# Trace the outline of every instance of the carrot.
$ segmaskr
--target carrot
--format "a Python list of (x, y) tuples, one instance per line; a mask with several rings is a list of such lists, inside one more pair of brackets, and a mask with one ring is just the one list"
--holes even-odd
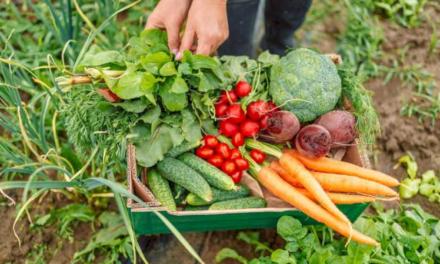
[(304, 188), (304, 187), (296, 178), (291, 175), (280, 165), (278, 161), (274, 161), (272, 162), (271, 162), (269, 167), (279, 175), (285, 180), (295, 187), (297, 187)]
[(281, 165), (288, 173), (289, 177), (295, 177), (313, 196), (321, 205), (331, 213), (336, 216), (340, 219), (348, 223), (351, 223), (348, 219), (336, 206), (331, 200), (317, 180), (313, 176), (304, 166), (301, 162), (291, 155), (283, 154), (279, 160)]
[(355, 230), (351, 229), (350, 225), (342, 221), (334, 216), (314, 202), (284, 180), (276, 173), (268, 167), (264, 167), (258, 172), (257, 179), (266, 189), (279, 198), (300, 210), (313, 219), (326, 225), (342, 235), (349, 237), (355, 241), (370, 245), (378, 246), (380, 244), (373, 239)]
[(299, 154), (296, 150), (288, 150), (287, 153), (292, 156), (298, 159), (309, 169), (321, 172), (336, 173), (355, 176), (380, 183), (390, 187), (399, 186), (399, 181), (392, 177), (381, 172), (361, 167), (348, 162), (340, 161), (324, 157), (316, 159), (309, 158)]
[[(373, 202), (377, 199), (373, 196), (368, 196), (355, 194), (351, 194), (332, 192), (327, 192), (328, 195), (332, 201), (336, 204), (349, 204), (364, 203)], [(302, 193), (302, 194), (315, 201), (316, 201), (310, 192), (309, 192), (305, 189), (303, 189), (297, 188), (298, 191)]]

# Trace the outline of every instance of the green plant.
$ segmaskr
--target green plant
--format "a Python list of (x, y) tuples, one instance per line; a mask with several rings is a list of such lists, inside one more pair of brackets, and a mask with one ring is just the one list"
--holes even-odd
[(409, 27), (410, 28), (418, 26), (420, 24), (425, 5), (427, 4), (428, 0), (382, 0), (378, 1), (371, 1), (373, 4), (374, 11), (381, 14), (395, 22), (405, 27)]

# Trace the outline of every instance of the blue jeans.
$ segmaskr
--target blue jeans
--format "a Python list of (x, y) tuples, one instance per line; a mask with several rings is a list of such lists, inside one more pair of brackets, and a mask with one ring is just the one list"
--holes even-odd
[(293, 34), (301, 25), (304, 21), (307, 12), (311, 5), (311, 0), (269, 0), (263, 1), (257, 0), (229, 0), (227, 5), (229, 28), (230, 35), (228, 40), (219, 48), (219, 55), (246, 55), (254, 58), (256, 49), (254, 42), (259, 9), (264, 1), (265, 3), (264, 12), (264, 35), (259, 46), (264, 50), (268, 50), (272, 53), (282, 55), (286, 49), (294, 46)]

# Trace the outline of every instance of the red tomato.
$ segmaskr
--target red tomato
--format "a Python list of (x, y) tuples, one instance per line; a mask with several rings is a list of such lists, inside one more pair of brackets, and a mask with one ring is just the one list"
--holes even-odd
[(227, 144), (223, 143), (219, 143), (216, 148), (216, 153), (220, 155), (225, 159), (229, 159), (231, 155), (231, 150)]
[(217, 118), (220, 118), (225, 116), (226, 112), (227, 108), (228, 110), (228, 105), (225, 103), (221, 104), (216, 104), (215, 107), (215, 113)]
[(236, 149), (232, 149), (231, 152), (230, 159), (233, 160), (239, 158), (241, 158), (242, 157), (240, 152), (239, 150), (235, 148)]
[(236, 85), (234, 89), (235, 94), (239, 97), (244, 97), (248, 95), (251, 91), (252, 89), (251, 85), (247, 82), (245, 81), (239, 81)]
[(108, 101), (109, 102), (113, 103), (121, 101), (120, 100), (120, 98), (114, 93), (109, 89), (107, 88), (100, 88), (102, 89), (98, 89), (97, 91), (100, 95), (104, 97), (104, 99)]
[(204, 138), (204, 145), (211, 148), (215, 148), (218, 144), (219, 143), (217, 138), (213, 135), (205, 135)]
[(245, 113), (242, 109), (240, 104), (236, 103), (229, 106), (226, 111), (225, 116), (228, 120), (229, 121), (236, 124), (240, 123), (245, 120), (246, 116), (245, 117)]
[(215, 154), (207, 160), (209, 163), (218, 168), (220, 168), (223, 164), (223, 160), (222, 156), (218, 154)]
[(234, 163), (236, 164), (238, 170), (242, 171), (245, 170), (249, 169), (249, 164), (247, 160), (242, 158), (236, 158), (238, 159), (234, 159)]
[(243, 171), (239, 171), (235, 172), (235, 173), (231, 175), (231, 179), (232, 177), (233, 182), (237, 184), (238, 183), (241, 181), (243, 175)]
[(196, 155), (204, 159), (206, 159), (210, 157), (214, 154), (214, 150), (206, 146), (202, 146), (196, 149)]
[(239, 132), (239, 126), (233, 123), (228, 120), (221, 120), (219, 126), (219, 132), (224, 135), (228, 137), (232, 137), (235, 134)]
[(228, 160), (226, 161), (225, 161), (221, 167), (221, 170), (227, 174), (229, 175), (233, 175), (236, 171), (236, 166), (234, 162), (229, 160)]
[(222, 91), (219, 98), (217, 102), (217, 104), (228, 104), (236, 102), (238, 99), (236, 94), (232, 91)]
[(261, 100), (259, 100), (249, 104), (247, 108), (247, 114), (248, 118), (254, 121), (258, 121), (265, 115), (269, 112), (269, 111), (267, 103)]
[(253, 121), (249, 120), (245, 120), (240, 126), (240, 130), (241, 134), (245, 137), (255, 137), (259, 131), (260, 127), (258, 123), (258, 122)]
[(268, 123), (269, 115), (264, 115), (266, 116), (263, 116), (259, 122), (260, 128), (262, 129), (266, 129), (268, 125)]
[(250, 152), (250, 155), (255, 162), (260, 163), (264, 162), (264, 161), (266, 157), (266, 155), (262, 152), (261, 151), (256, 149), (252, 149)]
[(239, 147), (243, 145), (244, 143), (244, 136), (239, 132), (232, 136), (232, 140), (231, 141), (232, 143), (235, 147)]

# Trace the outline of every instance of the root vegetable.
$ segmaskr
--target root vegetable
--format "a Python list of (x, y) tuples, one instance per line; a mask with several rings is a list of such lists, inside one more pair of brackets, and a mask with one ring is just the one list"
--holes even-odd
[(316, 120), (315, 123), (324, 127), (328, 130), (331, 136), (333, 142), (333, 146), (337, 147), (338, 146), (350, 143), (355, 139), (356, 135), (355, 123), (356, 123), (355, 117), (349, 112), (341, 110), (334, 110), (323, 115)]
[(320, 125), (312, 124), (304, 127), (299, 131), (295, 139), (295, 146), (298, 151), (303, 155), (312, 158), (318, 158), (326, 156), (329, 152), (332, 145), (332, 141), (330, 133), (327, 129)]
[(293, 113), (286, 111), (278, 111), (270, 114), (267, 119), (266, 128), (260, 136), (263, 140), (274, 143), (284, 143), (293, 139), (293, 138), (298, 132), (300, 128), (300, 124), (298, 118)]

